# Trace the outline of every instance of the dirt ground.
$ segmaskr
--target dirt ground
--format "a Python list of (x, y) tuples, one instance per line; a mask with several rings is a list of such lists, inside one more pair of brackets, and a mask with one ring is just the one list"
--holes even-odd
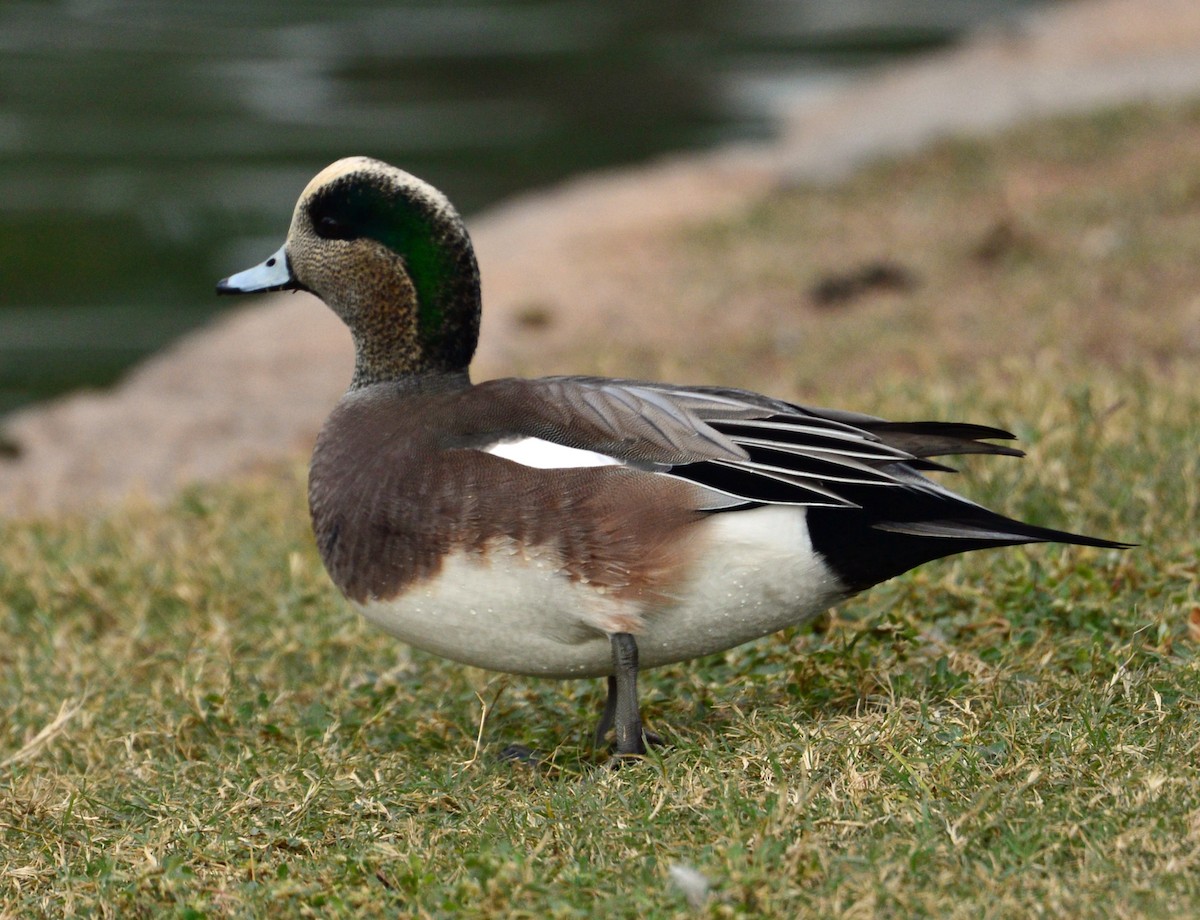
[[(687, 330), (671, 310), (647, 307), (667, 303), (690, 278), (660, 270), (684, 228), (736, 213), (775, 190), (800, 182), (836, 180), (876, 157), (917, 149), (938, 136), (989, 132), (1025, 119), (1139, 100), (1200, 96), (1200, 5), (1191, 0), (1078, 0), (1032, 15), (1018, 27), (983, 34), (960, 48), (887, 71), (783, 113), (779, 140), (770, 145), (667, 158), (639, 168), (586, 176), (491, 209), (469, 223), (483, 272), (485, 307), (482, 339), (474, 370), (476, 379), (512, 373), (535, 374), (591, 370), (577, 365), (581, 343), (603, 341), (602, 371), (616, 374), (637, 372), (648, 349), (687, 351)], [(348, 380), (351, 361), (349, 336), (334, 317), (309, 295), (282, 295), (248, 302), (142, 364), (111, 392), (77, 394), (10, 416), (2, 429), (15, 454), (0, 460), (0, 514), (52, 513), (98, 506), (132, 495), (166, 497), (188, 482), (219, 479), (303, 454)], [(751, 321), (760, 306), (731, 297), (724, 301), (722, 322)], [(747, 385), (745, 378), (712, 381)]]

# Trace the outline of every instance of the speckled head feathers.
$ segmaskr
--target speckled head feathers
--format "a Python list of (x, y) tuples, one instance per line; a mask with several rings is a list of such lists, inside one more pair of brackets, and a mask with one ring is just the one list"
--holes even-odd
[(480, 308), (479, 275), (472, 247), (462, 219), (446, 197), (431, 185), (384, 162), (365, 157), (349, 157), (327, 166), (309, 182), (297, 202), (285, 248), (289, 268), (296, 281), (322, 298), (349, 326), (356, 344), (355, 386), (429, 372), (465, 372), (477, 343)]

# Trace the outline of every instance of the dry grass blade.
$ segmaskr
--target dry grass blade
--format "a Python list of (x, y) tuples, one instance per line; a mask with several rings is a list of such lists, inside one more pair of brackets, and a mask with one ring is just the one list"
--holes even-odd
[(69, 722), (82, 710), (84, 699), (74, 701), (64, 700), (55, 717), (17, 751), (0, 761), (0, 769), (4, 769), (16, 764), (22, 763), (34, 757), (46, 745), (65, 730)]

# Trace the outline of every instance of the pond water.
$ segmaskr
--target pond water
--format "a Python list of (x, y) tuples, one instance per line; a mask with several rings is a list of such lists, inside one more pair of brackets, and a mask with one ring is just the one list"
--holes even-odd
[(229, 304), (212, 296), (214, 280), (260, 260), (278, 246), (299, 188), (325, 163), (349, 153), (369, 153), (400, 165), (441, 187), (467, 214), (514, 192), (585, 170), (642, 160), (657, 153), (765, 136), (780, 99), (897, 57), (945, 44), (971, 27), (1028, 9), (1034, 0), (703, 0), (651, 3), (638, 0), (480, 0), (464, 2), (82, 0), (8, 0), (0, 5), (0, 413), (74, 387), (105, 385), (143, 356)]

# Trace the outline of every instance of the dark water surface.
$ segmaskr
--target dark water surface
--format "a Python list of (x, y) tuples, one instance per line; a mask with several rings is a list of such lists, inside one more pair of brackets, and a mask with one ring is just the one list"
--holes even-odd
[(68, 389), (109, 383), (133, 362), (227, 305), (211, 294), (215, 280), (260, 260), (279, 246), (298, 190), (328, 161), (355, 152), (392, 161), (440, 186), (467, 213), (510, 194), (591, 168), (640, 161), (657, 153), (767, 136), (778, 100), (872, 65), (951, 41), (968, 28), (1028, 9), (1035, 0), (760, 0), (492, 2), (263, 2), (142, 0), (42, 2), (0, 1), (0, 412)]

